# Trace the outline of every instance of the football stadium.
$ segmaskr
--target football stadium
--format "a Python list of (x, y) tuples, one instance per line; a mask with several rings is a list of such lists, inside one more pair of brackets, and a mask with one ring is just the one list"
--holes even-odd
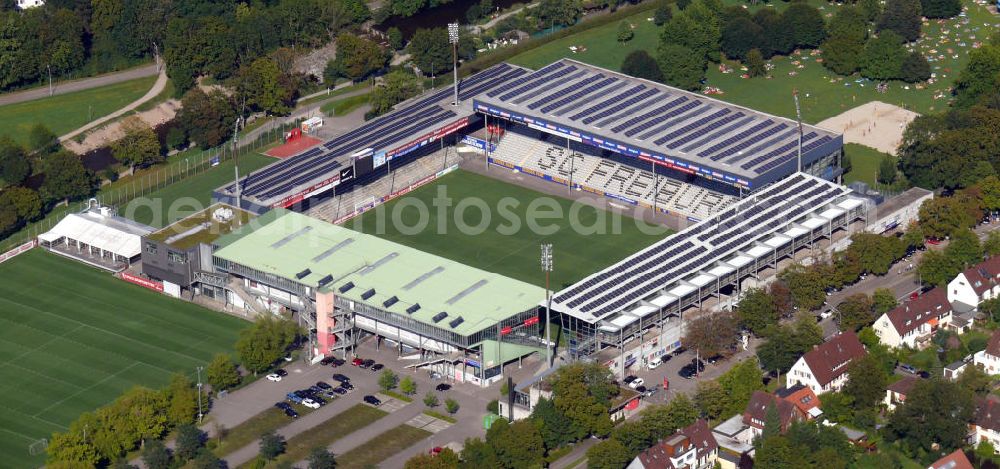
[[(871, 203), (840, 184), (843, 138), (840, 134), (564, 58), (536, 71), (502, 63), (466, 78), (457, 85), (457, 104), (450, 89), (433, 90), (398, 105), (395, 110), (215, 190), (213, 201), (257, 217), (213, 241), (181, 287), (195, 294), (204, 291), (234, 307), (260, 311), (293, 311), (309, 328), (315, 356), (350, 354), (359, 341), (372, 337), (412, 359), (412, 367), (426, 367), (482, 386), (501, 378), (503, 364), (543, 350), (547, 291), (539, 287), (538, 243), (562, 245), (570, 262), (555, 264), (566, 272), (552, 287), (551, 318), (568, 358), (600, 360), (618, 371), (637, 363), (648, 364), (679, 346), (685, 317), (730, 306), (746, 288), (762, 283), (784, 265), (821, 255), (867, 224)], [(637, 232), (606, 236), (573, 233), (550, 237), (526, 230), (500, 235), (490, 231), (476, 238), (452, 229), (414, 234), (372, 229), (371, 213), (386, 207), (405, 210), (401, 201), (428, 201), (432, 191), (462, 180), (467, 194), (520, 200), (559, 193), (568, 200), (597, 199), (608, 205), (607, 211), (674, 221), (681, 229), (647, 236)], [(344, 225), (355, 216), (361, 221), (351, 229)], [(430, 227), (442, 227), (446, 221), (431, 219)], [(154, 268), (145, 275), (160, 281)]]

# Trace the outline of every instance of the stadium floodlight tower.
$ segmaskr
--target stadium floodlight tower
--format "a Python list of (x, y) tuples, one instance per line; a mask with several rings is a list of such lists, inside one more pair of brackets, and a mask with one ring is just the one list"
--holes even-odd
[(552, 366), (552, 350), (550, 334), (550, 326), (551, 320), (550, 316), (552, 295), (550, 290), (549, 279), (553, 266), (552, 243), (543, 243), (541, 246), (541, 267), (545, 274), (546, 306), (546, 320), (545, 324), (546, 344), (546, 362), (547, 366)]
[(459, 23), (448, 23), (448, 33), (449, 41), (453, 47), (453, 82), (454, 104), (456, 107), (459, 103), (458, 87), (457, 66), (457, 45), (459, 41)]

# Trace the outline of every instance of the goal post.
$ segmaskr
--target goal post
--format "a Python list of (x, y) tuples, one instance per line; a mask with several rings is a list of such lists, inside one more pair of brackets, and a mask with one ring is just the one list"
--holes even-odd
[(33, 456), (45, 454), (49, 443), (46, 437), (33, 442), (29, 444), (28, 449), (29, 454)]

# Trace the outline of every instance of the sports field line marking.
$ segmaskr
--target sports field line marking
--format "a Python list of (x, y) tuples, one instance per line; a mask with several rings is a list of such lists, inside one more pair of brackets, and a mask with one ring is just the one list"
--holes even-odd
[(31, 436), (18, 432), (13, 431), (5, 428), (0, 428), (0, 432), (5, 432), (9, 434), (13, 435), (30, 442), (34, 442), (37, 441), (37, 438), (32, 438)]
[[(494, 262), (487, 265), (487, 267), (491, 267), (499, 263), (509, 257), (513, 255), (521, 252), (529, 247), (535, 247), (538, 245), (538, 241), (540, 241), (546, 238), (546, 236), (534, 237), (536, 238), (531, 239), (529, 243), (519, 249), (514, 250), (509, 252), (505, 255), (499, 258)], [(597, 214), (597, 210), (604, 210), (594, 207), (594, 212), (595, 219)], [(562, 229), (572, 229), (568, 226), (559, 228)], [(580, 222), (582, 223), (585, 221), (581, 220)]]
[(80, 388), (81, 386), (59, 378), (53, 377), (48, 375), (17, 364), (9, 363), (2, 366), (18, 368), (25, 371), (31, 374), (55, 381), (57, 381), (73, 387)]
[(25, 308), (27, 308), (56, 317), (79, 324), (83, 326), (109, 334), (126, 340), (132, 342), (138, 343), (144, 346), (149, 347), (167, 352), (167, 353), (185, 357), (199, 363), (203, 363), (204, 360), (185, 354), (171, 350), (155, 345), (142, 342), (124, 335), (91, 325), (41, 309), (1, 297), (0, 296), (0, 300)]
[(138, 365), (141, 362), (136, 362), (108, 376), (77, 392), (63, 399), (58, 401), (31, 416), (37, 418), (38, 416), (66, 401), (71, 399), (82, 393), (87, 391), (101, 384)]
[[(0, 366), (6, 365), (22, 358), (32, 353), (39, 351), (46, 346), (56, 340), (62, 338), (66, 335), (76, 331), (83, 327), (82, 325), (78, 325), (73, 329), (61, 334), (55, 335), (50, 339), (40, 344), (26, 352), (2, 363), (0, 363)], [(22, 326), (38, 330), (42, 332), (46, 332), (31, 326), (24, 324), (20, 324)], [(18, 343), (0, 338), (1, 340), (18, 345)], [(8, 321), (12, 323), (16, 321)]]

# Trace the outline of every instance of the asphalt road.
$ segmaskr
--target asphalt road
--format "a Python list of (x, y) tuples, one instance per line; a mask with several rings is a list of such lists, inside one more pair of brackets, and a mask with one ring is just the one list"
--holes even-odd
[[(53, 95), (58, 95), (100, 87), (144, 77), (154, 76), (159, 73), (156, 63), (118, 72), (82, 79), (58, 82), (53, 82)], [(50, 96), (48, 86), (34, 88), (0, 95), (0, 106), (34, 100)]]

